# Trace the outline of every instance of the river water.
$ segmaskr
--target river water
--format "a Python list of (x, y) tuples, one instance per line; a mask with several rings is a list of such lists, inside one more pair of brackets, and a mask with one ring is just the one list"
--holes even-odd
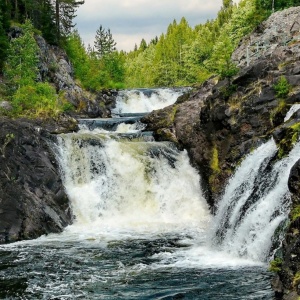
[[(150, 134), (142, 134), (140, 123), (124, 124), (120, 118), (119, 124), (111, 126), (107, 120), (83, 120), (80, 132), (61, 135), (56, 148), (61, 167), (65, 187), (71, 202), (74, 219), (74, 224), (66, 228), (63, 233), (44, 236), (36, 240), (20, 242), (0, 247), (0, 299), (201, 299), (272, 299), (273, 295), (270, 285), (271, 273), (267, 271), (273, 234), (278, 225), (287, 218), (289, 198), (286, 180), (274, 183), (262, 179), (265, 167), (276, 151), (275, 143), (270, 141), (253, 152), (240, 166), (228, 185), (215, 217), (211, 215), (202, 193), (199, 174), (191, 166), (186, 152), (177, 150), (171, 143), (154, 141)], [(173, 103), (183, 90), (150, 90), (122, 92), (114, 113), (141, 113)], [(280, 178), (287, 173), (299, 153), (297, 148), (287, 159), (270, 171), (268, 177)], [(263, 191), (254, 195), (255, 186), (260, 186)]]

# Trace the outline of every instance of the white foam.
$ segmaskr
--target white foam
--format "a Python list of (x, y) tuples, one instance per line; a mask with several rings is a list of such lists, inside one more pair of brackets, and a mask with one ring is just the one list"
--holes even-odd
[(164, 89), (153, 89), (150, 96), (146, 94), (141, 90), (130, 90), (120, 91), (117, 98), (116, 108), (111, 111), (116, 114), (121, 113), (135, 113), (150, 112), (157, 109), (160, 109), (175, 103), (178, 97), (188, 90), (186, 89), (178, 89), (174, 90), (168, 88)]
[(219, 244), (220, 249), (238, 257), (238, 256), (256, 261), (267, 261), (272, 243), (272, 237), (275, 231), (282, 221), (286, 220), (289, 209), (289, 199), (288, 180), (290, 169), (300, 157), (300, 143), (298, 142), (288, 156), (274, 164), (271, 171), (267, 173), (267, 178), (263, 178), (263, 171), (276, 150), (276, 145), (272, 140), (257, 149), (244, 160), (239, 168), (229, 182), (224, 195), (220, 203), (214, 223), (216, 225), (214, 229), (214, 235), (217, 231), (222, 232), (222, 238)]
[[(76, 134), (63, 135), (60, 140), (61, 163), (63, 168), (65, 187), (72, 204), (72, 208), (76, 218), (75, 224), (68, 229), (83, 233), (90, 237), (108, 233), (121, 236), (128, 234), (150, 234), (185, 230), (187, 228), (199, 227), (204, 228), (210, 220), (210, 214), (206, 202), (201, 192), (199, 174), (190, 166), (187, 153), (169, 149), (169, 144), (160, 144), (152, 142), (135, 142), (117, 141), (108, 138), (104, 139), (90, 133), (90, 138), (98, 138), (102, 146), (86, 143), (82, 146), (82, 134), (78, 133), (76, 139)], [(87, 133), (85, 137), (88, 140)]]

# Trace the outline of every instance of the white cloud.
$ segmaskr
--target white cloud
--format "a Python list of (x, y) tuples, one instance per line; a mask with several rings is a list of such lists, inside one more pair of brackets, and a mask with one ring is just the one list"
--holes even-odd
[(97, 29), (101, 24), (105, 28), (110, 28), (119, 50), (122, 49), (128, 51), (133, 49), (135, 43), (138, 45), (143, 37), (148, 41), (152, 38), (166, 31), (167, 27), (174, 19), (179, 20), (184, 16), (191, 26), (204, 22), (208, 19), (214, 19), (222, 4), (222, 0), (122, 0), (86, 0), (85, 4), (78, 9), (76, 21), (78, 29), (85, 43), (93, 45), (94, 37)]

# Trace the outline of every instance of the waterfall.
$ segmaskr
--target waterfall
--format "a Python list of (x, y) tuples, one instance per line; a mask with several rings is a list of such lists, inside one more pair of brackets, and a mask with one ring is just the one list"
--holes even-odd
[(218, 205), (217, 213), (214, 222), (215, 225), (212, 233), (215, 243), (219, 249), (240, 257), (244, 257), (258, 261), (265, 261), (270, 254), (270, 250), (273, 242), (272, 238), (276, 229), (287, 217), (289, 209), (290, 199), (290, 195), (288, 189), (288, 179), (290, 170), (299, 158), (300, 150), (300, 145), (299, 141), (291, 151), (288, 156), (273, 164), (268, 164), (274, 156), (277, 150), (274, 140), (270, 141), (262, 145), (245, 158), (230, 180), (227, 186), (223, 196)]
[(145, 89), (129, 90), (120, 91), (117, 99), (116, 107), (112, 112), (116, 114), (123, 113), (131, 113), (150, 112), (156, 109), (160, 109), (175, 103), (178, 97), (188, 90), (188, 88), (183, 88), (171, 89), (167, 88), (163, 89), (162, 88), (158, 89)]
[[(186, 233), (193, 239), (192, 247), (189, 253), (189, 261), (191, 265), (198, 264), (210, 266), (215, 263), (224, 266), (266, 261), (270, 254), (276, 229), (286, 220), (289, 209), (290, 199), (287, 183), (290, 170), (299, 157), (300, 143), (296, 144), (288, 156), (277, 162), (272, 162), (278, 150), (273, 139), (257, 148), (244, 159), (229, 181), (222, 198), (218, 203), (217, 212), (213, 220), (201, 190), (199, 176), (196, 170), (190, 166), (187, 151), (178, 151), (171, 142), (155, 142), (150, 133), (141, 132), (144, 127), (137, 121), (147, 109), (158, 108), (172, 102), (183, 90), (139, 90), (123, 91), (119, 96), (116, 110), (125, 116), (108, 119), (81, 120), (81, 129), (78, 133), (64, 134), (59, 137), (59, 154), (65, 187), (72, 204), (72, 210), (75, 216), (75, 223), (66, 232), (85, 232), (90, 236), (107, 236), (113, 233), (116, 238), (139, 236), (158, 235), (173, 232), (179, 234)], [(187, 251), (175, 251), (171, 259), (179, 265), (186, 260)], [(162, 254), (161, 259), (166, 260), (169, 264), (171, 258), (169, 254)], [(145, 107), (145, 102), (151, 106)]]
[(171, 143), (163, 142), (144, 141), (143, 137), (128, 140), (124, 134), (121, 138), (118, 132), (127, 130), (135, 132), (137, 128), (123, 124), (118, 126), (118, 131), (112, 133), (98, 130), (90, 131), (84, 128), (77, 133), (61, 135), (59, 139), (59, 149), (65, 187), (72, 204), (72, 209), (75, 216), (75, 226), (81, 230), (92, 230), (96, 228), (109, 231), (113, 230), (127, 232), (148, 232), (155, 233), (160, 232), (183, 231), (189, 228), (205, 228), (210, 218), (210, 214), (199, 184), (200, 179), (196, 170), (190, 166), (187, 153), (178, 151)]
[(300, 104), (296, 104), (292, 105), (292, 106), (287, 113), (285, 117), (284, 122), (287, 122), (292, 116), (292, 115), (300, 109)]
[(144, 128), (137, 120), (144, 114), (132, 114), (139, 111), (139, 113), (166, 106), (176, 101), (177, 97), (183, 93), (184, 89), (157, 89), (152, 90), (135, 90), (119, 92), (116, 111), (124, 113), (130, 112), (129, 116), (106, 119), (82, 120), (80, 124), (81, 129), (78, 133), (64, 134), (59, 137), (59, 156), (66, 190), (71, 202), (73, 212), (75, 216), (75, 223), (71, 228), (82, 231), (100, 230), (108, 232), (136, 232), (151, 233), (196, 230), (205, 228), (210, 219), (210, 213), (200, 187), (200, 178), (196, 170), (190, 166), (187, 151), (178, 151), (172, 143), (166, 142), (154, 142), (151, 134), (141, 132)]

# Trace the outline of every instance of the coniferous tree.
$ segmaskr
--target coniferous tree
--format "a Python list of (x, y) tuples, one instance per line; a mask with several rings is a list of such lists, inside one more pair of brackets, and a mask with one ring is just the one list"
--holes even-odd
[(115, 51), (116, 49), (116, 42), (115, 42), (109, 29), (106, 31), (101, 24), (96, 32), (95, 40), (94, 45), (96, 54), (100, 57), (102, 57)]
[(147, 48), (148, 47), (146, 42), (145, 39), (142, 39), (139, 47), (139, 50), (142, 51), (146, 50)]
[(34, 39), (33, 26), (31, 22), (28, 19), (22, 27), (23, 33), (20, 37), (12, 39), (8, 51), (8, 56), (5, 65), (4, 69), (4, 73), (7, 79), (10, 83), (12, 90), (15, 90), (21, 87), (32, 83), (36, 80), (38, 72), (38, 47)]
[(7, 12), (8, 5), (7, 5), (5, 1), (3, 1), (0, 5), (0, 75), (2, 72), (3, 66), (5, 61), (9, 44), (8, 41), (7, 32), (9, 25), (9, 20), (6, 12)]
[(73, 19), (76, 17), (75, 12), (76, 14), (76, 9), (86, 1), (82, 0), (55, 0), (54, 4), (55, 10), (56, 35), (57, 35), (58, 40), (61, 40), (61, 38), (66, 36), (71, 33), (72, 30), (75, 25), (73, 23)]

